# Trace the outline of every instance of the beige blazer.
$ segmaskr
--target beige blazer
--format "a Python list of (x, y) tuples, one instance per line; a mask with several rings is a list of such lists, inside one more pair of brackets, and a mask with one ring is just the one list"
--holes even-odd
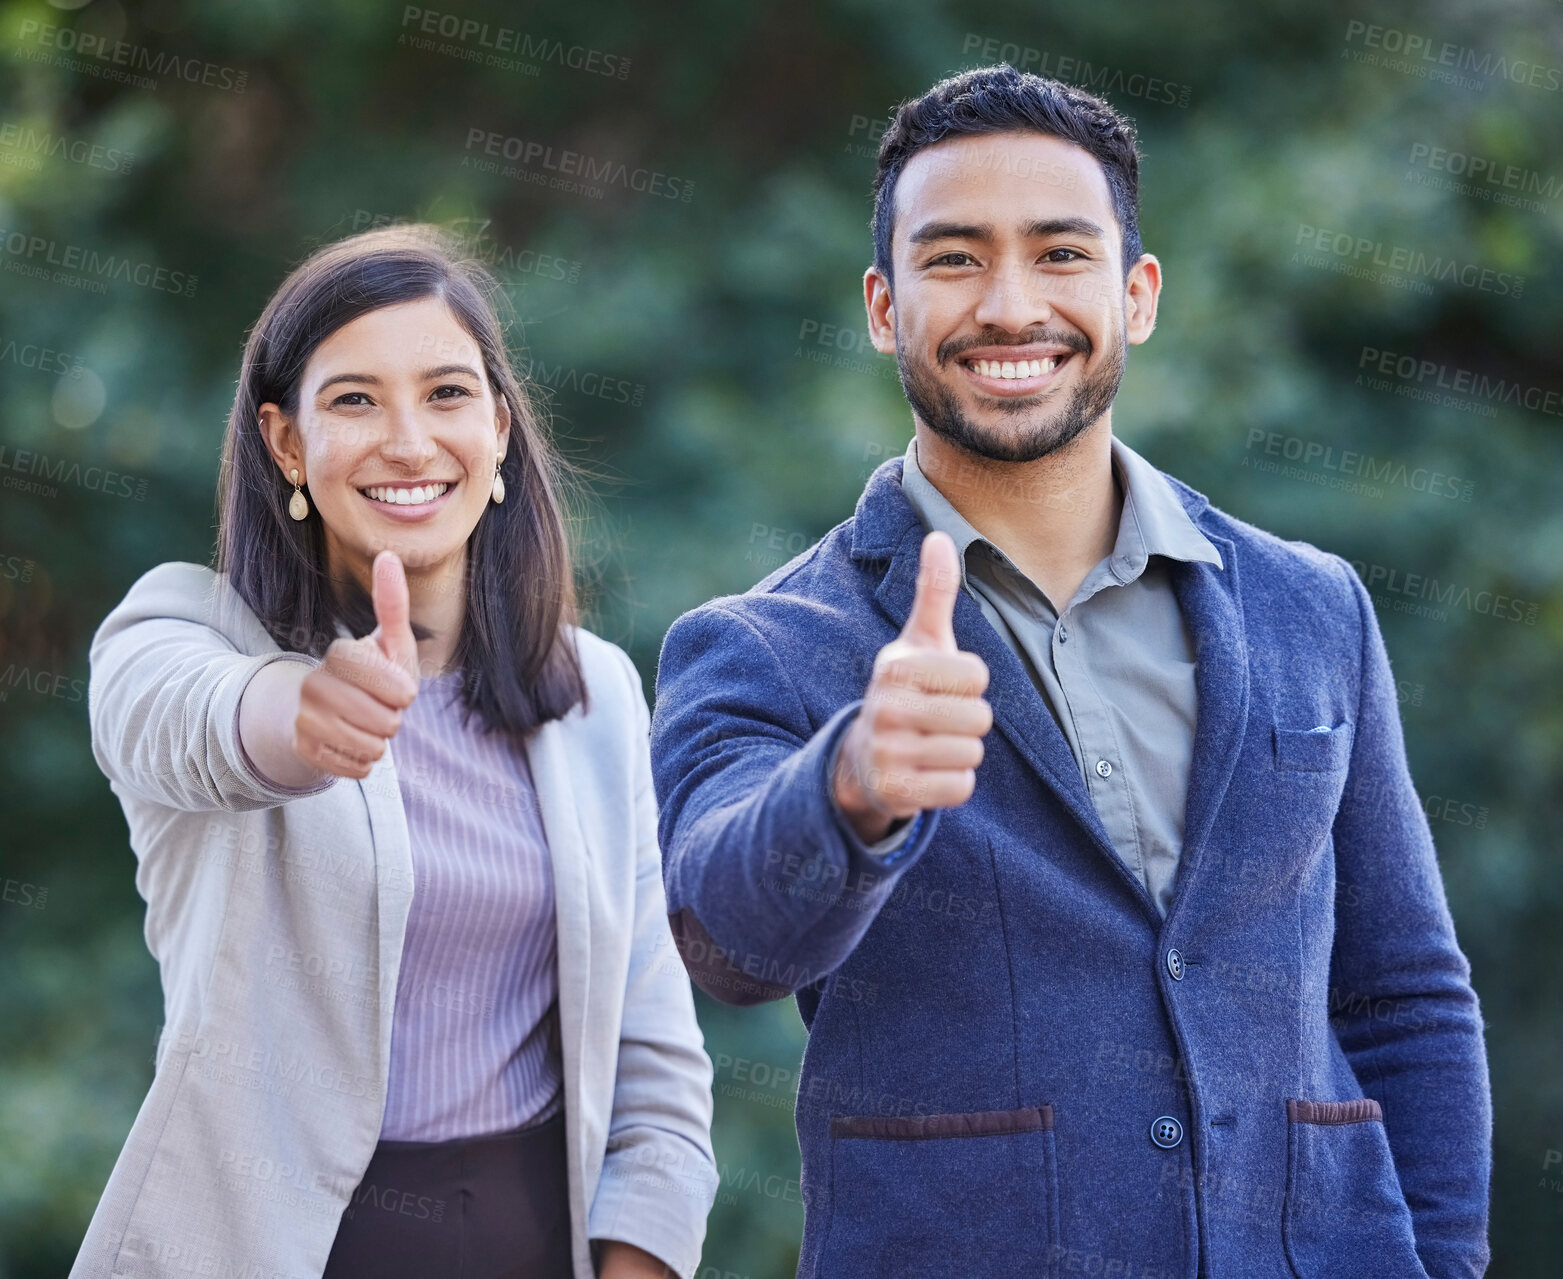
[[(393, 1007), (409, 901), (416, 890), (392, 744), (364, 781), (334, 778), (304, 797), (280, 792), (246, 766), (237, 738), (237, 707), (248, 680), (269, 661), (314, 659), (280, 650), (223, 576), (197, 564), (169, 562), (146, 572), (100, 626), (90, 647), (89, 712), (93, 752), (126, 813), (139, 891), (147, 903), (146, 941), (161, 970), (165, 1009), (154, 1079), (86, 1233), (71, 1279), (207, 1275), (319, 1279), (343, 1212), (375, 1149), (384, 1110)], [(696, 1021), (691, 988), (667, 928), (647, 741), (650, 721), (638, 673), (621, 649), (585, 631), (576, 631), (590, 705), (538, 730), (527, 748), (552, 858), (557, 903), (559, 991), (574, 1267), (578, 1279), (594, 1275), (588, 1239), (617, 1238), (650, 1250), (687, 1278), (696, 1269), (717, 1179), (710, 1140), (712, 1068)]]

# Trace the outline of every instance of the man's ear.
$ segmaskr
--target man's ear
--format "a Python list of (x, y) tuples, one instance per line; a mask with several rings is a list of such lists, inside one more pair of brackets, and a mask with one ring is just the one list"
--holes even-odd
[(1130, 270), (1125, 283), (1125, 339), (1130, 344), (1140, 344), (1148, 339), (1155, 326), (1162, 280), (1159, 261), (1155, 256), (1143, 253)]
[(876, 350), (883, 354), (895, 354), (896, 348), (894, 304), (889, 280), (875, 267), (870, 266), (864, 274), (864, 295), (869, 336)]

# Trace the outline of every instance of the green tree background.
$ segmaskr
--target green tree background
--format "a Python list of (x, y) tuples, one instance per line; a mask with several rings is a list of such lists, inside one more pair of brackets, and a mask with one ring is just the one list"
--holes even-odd
[[(0, 887), (0, 1277), (63, 1275), (148, 1084), (161, 1004), (122, 814), (90, 752), (85, 700), (89, 638), (135, 577), (163, 560), (209, 561), (219, 445), (245, 333), (284, 272), (313, 246), (383, 219), (431, 219), (458, 228), (494, 266), (514, 304), (516, 356), (547, 391), (559, 439), (600, 476), (580, 536), (595, 628), (631, 651), (651, 689), (660, 639), (676, 615), (717, 593), (742, 591), (850, 514), (867, 473), (911, 434), (893, 363), (866, 345), (860, 303), (874, 147), (889, 109), (953, 69), (1001, 59), (1095, 87), (1139, 123), (1144, 237), (1167, 278), (1158, 333), (1132, 355), (1114, 421), (1123, 438), (1232, 513), (1352, 559), (1373, 587), (1397, 675), (1413, 776), (1427, 804), (1458, 928), (1484, 1002), (1496, 1105), (1492, 1275), (1554, 1275), (1563, 1253), (1563, 882), (1557, 862), (1563, 530), (1559, 504), (1563, 205), (1563, 11), (1547, 0), (966, 3), (923, 0), (539, 5), (449, 0), (436, 13), (525, 34), (528, 44), (487, 60), (481, 36), (425, 35), (405, 6), (362, 0), (0, 0)], [(701, 1275), (790, 1276), (802, 1219), (791, 1110), (804, 1034), (792, 1003), (735, 1011), (701, 998), (699, 1011), (716, 1068), (716, 1145), (724, 1176)], [(549, 189), (478, 165), (488, 133), (664, 173), (673, 196), (609, 184), (597, 195)], [(71, 249), (143, 263), (139, 278), (54, 279)], [(117, 40), (142, 51), (138, 81), (99, 51)], [(1473, 181), (1463, 156), (1493, 166)]]

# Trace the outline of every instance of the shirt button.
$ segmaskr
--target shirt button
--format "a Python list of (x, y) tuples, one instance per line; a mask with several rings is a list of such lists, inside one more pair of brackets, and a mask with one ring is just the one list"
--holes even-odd
[(1060, 643), (1067, 643), (1068, 636), (1067, 627), (1060, 625), (1058, 629), (1058, 634)]
[(1182, 1124), (1176, 1118), (1169, 1116), (1161, 1116), (1153, 1121), (1150, 1131), (1151, 1141), (1161, 1149), (1173, 1149), (1180, 1144), (1183, 1134)]
[(1113, 768), (1112, 764), (1105, 759), (1097, 760), (1095, 767), (1096, 773), (1103, 778), (1108, 778), (1112, 774)]
[(1184, 962), (1180, 950), (1173, 948), (1168, 950), (1165, 959), (1167, 969), (1173, 980), (1178, 981), (1184, 980)]

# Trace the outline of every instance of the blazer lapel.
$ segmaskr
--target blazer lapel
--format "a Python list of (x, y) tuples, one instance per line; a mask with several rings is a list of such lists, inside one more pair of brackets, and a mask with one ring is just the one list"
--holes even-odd
[[(526, 741), (526, 752), (550, 853), (555, 892), (561, 1053), (566, 1082), (566, 1106), (572, 1113), (579, 1104), (591, 954), (590, 917), (586, 854), (579, 824), (564, 721), (556, 720), (544, 724)], [(567, 1126), (571, 1147), (572, 1177), (580, 1177), (585, 1153), (573, 1148), (579, 1127), (573, 1116)]]
[[(1199, 859), (1235, 768), (1248, 712), (1249, 672), (1233, 542), (1202, 529), (1221, 554), (1224, 568), (1203, 562), (1171, 561), (1173, 588), (1194, 643), (1196, 662), (1196, 728), (1186, 801), (1183, 851), (1168, 919), (1173, 917), (1199, 867)], [(965, 591), (958, 593), (953, 623), (958, 646), (983, 658), (991, 674), (988, 693), (996, 728), (1047, 785), (1133, 893), (1158, 929), (1163, 921), (1147, 891), (1118, 856), (1090, 798), (1065, 736), (1021, 663), (988, 622), (979, 605)], [(900, 488), (901, 458), (894, 458), (877, 468), (859, 502), (854, 521), (853, 554), (856, 559), (887, 558), (891, 561), (876, 593), (877, 603), (898, 628), (903, 627), (912, 607), (924, 529)], [(1193, 519), (1203, 507), (1204, 497), (1173, 479)]]
[(1197, 718), (1186, 801), (1182, 853), (1167, 919), (1171, 922), (1199, 872), (1201, 856), (1230, 783), (1243, 740), (1250, 695), (1248, 649), (1239, 592), (1238, 563), (1233, 542), (1206, 531), (1224, 561), (1222, 569), (1203, 562), (1174, 562), (1172, 569), (1173, 588), (1195, 648)]
[[(1020, 661), (989, 623), (978, 604), (963, 590), (957, 596), (953, 625), (958, 647), (982, 657), (991, 675), (986, 696), (993, 710), (995, 726), (1026, 763), (1040, 776), (1154, 918), (1158, 914), (1148, 894), (1117, 854), (1093, 804), (1065, 736)], [(902, 537), (876, 595), (877, 602), (898, 628), (904, 626), (913, 602), (924, 530), (915, 518)]]

